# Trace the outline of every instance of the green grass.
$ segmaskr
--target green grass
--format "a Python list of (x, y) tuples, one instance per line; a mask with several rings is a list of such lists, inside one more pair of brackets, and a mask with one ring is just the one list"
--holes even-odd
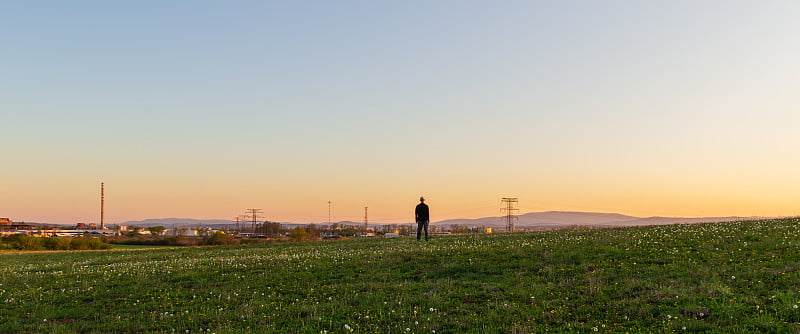
[(0, 255), (0, 333), (188, 333), (207, 332), (218, 333), (522, 333), (565, 332), (651, 333), (696, 332), (739, 333), (800, 333), (800, 219), (787, 219), (767, 221), (482, 235), (444, 236), (420, 243), (410, 238), (378, 239), (272, 245), (159, 249), (132, 251), (71, 252)]

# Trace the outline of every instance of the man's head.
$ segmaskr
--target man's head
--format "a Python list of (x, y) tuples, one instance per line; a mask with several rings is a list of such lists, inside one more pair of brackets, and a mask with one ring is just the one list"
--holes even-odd
[(424, 197), (420, 197), (420, 202), (424, 202), (425, 200), (425, 198)]

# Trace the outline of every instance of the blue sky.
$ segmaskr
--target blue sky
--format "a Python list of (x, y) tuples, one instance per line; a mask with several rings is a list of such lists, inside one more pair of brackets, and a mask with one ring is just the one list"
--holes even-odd
[(342, 218), (356, 217), (371, 202), (377, 219), (401, 220), (420, 193), (440, 206), (442, 218), (495, 215), (502, 196), (518, 196), (528, 210), (585, 210), (647, 215), (791, 215), (800, 196), (794, 149), (800, 144), (798, 102), (800, 4), (792, 1), (506, 1), (495, 3), (472, 1), (301, 2), (145, 1), (27, 1), (0, 4), (0, 42), (5, 50), (0, 65), (0, 109), (4, 125), (1, 148), (12, 162), (2, 181), (15, 195), (3, 195), (1, 209), (17, 219), (63, 222), (95, 220), (96, 184), (102, 179), (116, 190), (118, 220), (166, 217), (227, 218), (248, 207), (261, 207), (276, 220), (318, 220), (327, 214), (327, 200), (339, 202)]

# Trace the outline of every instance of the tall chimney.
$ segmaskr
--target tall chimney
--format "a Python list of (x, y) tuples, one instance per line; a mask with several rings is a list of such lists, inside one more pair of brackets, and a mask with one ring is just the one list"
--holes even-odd
[(104, 183), (101, 182), (101, 212), (100, 229), (105, 230), (104, 217)]

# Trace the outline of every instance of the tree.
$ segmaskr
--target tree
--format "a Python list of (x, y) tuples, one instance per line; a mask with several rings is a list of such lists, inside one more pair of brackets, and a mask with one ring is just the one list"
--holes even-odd
[(274, 237), (280, 235), (283, 229), (281, 224), (267, 221), (257, 227), (256, 232), (259, 233), (264, 233), (268, 237)]
[(352, 236), (357, 234), (359, 230), (358, 228), (350, 225), (347, 225), (341, 229), (339, 234), (341, 235), (348, 236)]
[(166, 229), (166, 227), (162, 226), (151, 226), (153, 227), (148, 227), (147, 229), (152, 235), (161, 236), (161, 235)]
[(401, 225), (399, 229), (400, 229), (400, 234), (404, 236), (406, 236), (410, 235), (411, 231), (414, 230), (416, 230), (409, 225), (405, 224), (403, 225)]
[(470, 232), (470, 228), (466, 226), (462, 225), (453, 224), (452, 226), (451, 224), (451, 232), (455, 234), (463, 234), (468, 233)]
[(142, 227), (141, 227), (133, 225), (131, 226), (129, 226), (130, 231), (126, 234), (129, 236), (134, 237), (140, 235), (140, 231), (142, 230)]
[(320, 227), (314, 224), (310, 224), (306, 226), (306, 230), (308, 233), (308, 240), (317, 240), (321, 237), (322, 231)]
[(306, 240), (307, 239), (309, 235), (305, 228), (303, 227), (297, 227), (293, 229), (292, 229), (289, 235), (291, 241), (297, 242)]

